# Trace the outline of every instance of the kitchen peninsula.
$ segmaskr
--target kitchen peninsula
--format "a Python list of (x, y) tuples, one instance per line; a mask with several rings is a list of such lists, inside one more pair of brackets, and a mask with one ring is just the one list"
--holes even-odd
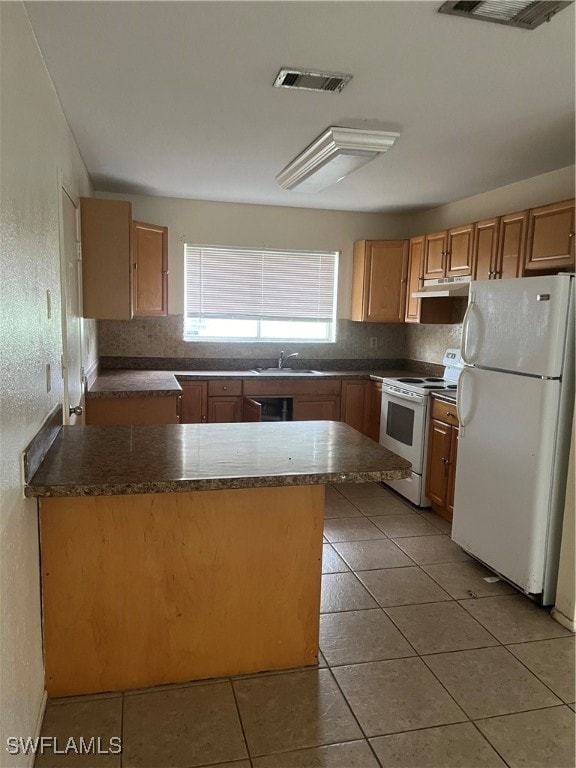
[(329, 421), (191, 425), (62, 427), (26, 489), (26, 496), (39, 497), (46, 685), (50, 697), (129, 688), (316, 664), (317, 660), (324, 495), (326, 482), (362, 482), (409, 477), (410, 464), (345, 424)]

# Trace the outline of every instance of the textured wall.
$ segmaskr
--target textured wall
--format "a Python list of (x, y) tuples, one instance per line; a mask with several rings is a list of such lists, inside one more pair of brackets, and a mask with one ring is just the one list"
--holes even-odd
[[(333, 344), (292, 343), (278, 342), (270, 343), (228, 343), (186, 342), (182, 340), (183, 328), (183, 315), (171, 315), (166, 318), (137, 318), (130, 321), (98, 321), (98, 343), (100, 356), (195, 358), (277, 358), (280, 348), (298, 352), (300, 357), (306, 359), (381, 358), (397, 358), (403, 355), (405, 328), (404, 324), (394, 324), (360, 323), (342, 320), (338, 322), (337, 342)], [(370, 347), (370, 340), (374, 336), (377, 340), (377, 347)]]
[[(37, 512), (36, 501), (23, 499), (20, 472), (20, 454), (54, 406), (62, 401), (62, 381), (59, 375), (61, 342), (58, 200), (58, 169), (76, 194), (90, 194), (88, 177), (66, 123), (31, 30), (23, 3), (3, 1), (0, 5), (1, 31), (1, 62), (0, 105), (2, 114), (0, 187), (1, 193), (0, 383), (0, 560), (2, 641), (0, 663), (0, 762), (3, 768), (28, 764), (26, 756), (9, 757), (4, 750), (6, 736), (33, 735), (44, 691), (41, 636)], [(94, 323), (87, 323), (85, 342), (96, 355)], [(52, 392), (46, 393), (45, 363), (52, 364)], [(46, 291), (52, 292), (53, 318), (47, 320)]]
[(572, 198), (575, 196), (575, 165), (564, 168), (518, 182), (417, 214), (405, 218), (406, 227), (405, 232), (408, 236), (415, 236), (469, 223), (496, 216), (502, 215)]

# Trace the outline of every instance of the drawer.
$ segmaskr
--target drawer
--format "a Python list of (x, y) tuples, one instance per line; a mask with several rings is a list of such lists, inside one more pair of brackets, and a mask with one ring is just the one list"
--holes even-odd
[(317, 378), (305, 379), (295, 377), (281, 380), (277, 379), (254, 379), (244, 380), (244, 395), (253, 396), (285, 396), (308, 395), (340, 395), (341, 387), (341, 379), (328, 379), (318, 380)]
[(242, 381), (238, 379), (227, 380), (224, 379), (220, 380), (210, 380), (208, 383), (208, 396), (238, 396), (242, 394)]
[(432, 397), (432, 418), (453, 426), (458, 426), (458, 421), (456, 408), (455, 404), (448, 403)]

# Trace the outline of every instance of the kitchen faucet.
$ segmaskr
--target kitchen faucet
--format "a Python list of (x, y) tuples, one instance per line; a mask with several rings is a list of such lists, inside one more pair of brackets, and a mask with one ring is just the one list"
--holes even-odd
[(299, 353), (297, 352), (292, 353), (286, 356), (284, 351), (281, 351), (278, 360), (277, 365), (278, 369), (283, 369), (284, 365), (290, 358), (297, 357)]

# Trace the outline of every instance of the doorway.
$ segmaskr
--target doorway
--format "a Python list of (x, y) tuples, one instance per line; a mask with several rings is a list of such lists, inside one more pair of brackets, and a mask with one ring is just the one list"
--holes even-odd
[(60, 239), (62, 318), (63, 423), (72, 425), (84, 423), (85, 390), (84, 383), (82, 324), (81, 252), (79, 245), (79, 201), (68, 190), (62, 182), (60, 188)]

